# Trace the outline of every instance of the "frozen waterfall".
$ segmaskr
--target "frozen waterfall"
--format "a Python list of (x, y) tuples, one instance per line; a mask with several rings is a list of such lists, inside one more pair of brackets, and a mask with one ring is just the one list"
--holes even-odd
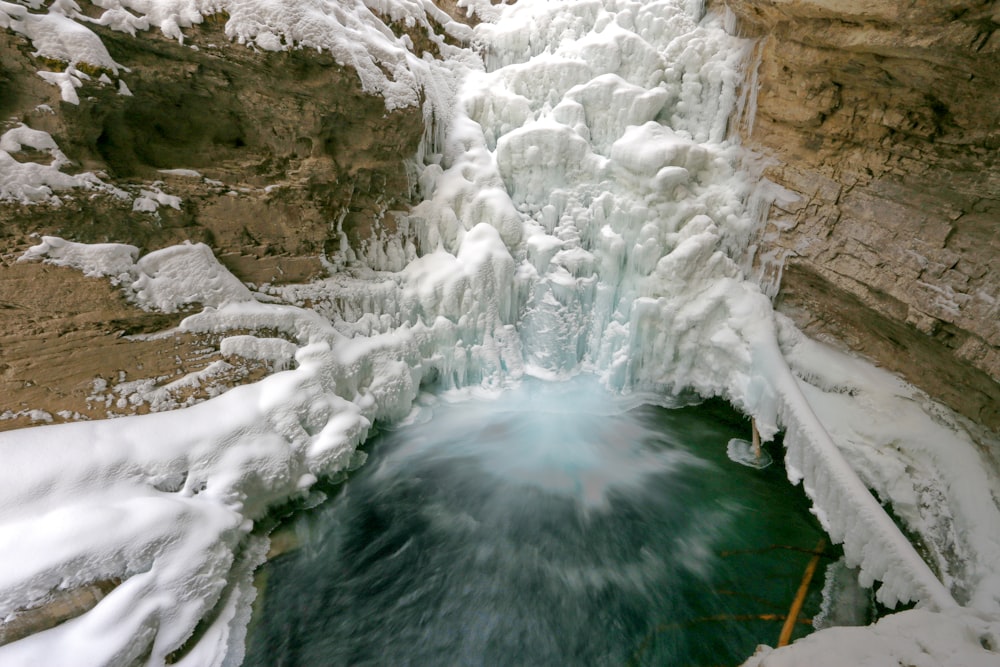
[[(48, 237), (25, 256), (115, 278), (137, 302), (167, 310), (189, 302), (207, 305), (179, 325), (185, 331), (240, 332), (221, 341), (228, 351), (291, 368), (181, 411), (23, 430), (0, 435), (9, 482), (0, 489), (0, 618), (56, 590), (114, 577), (124, 580), (88, 614), (0, 648), (0, 663), (75, 664), (159, 664), (184, 645), (178, 665), (239, 665), (252, 592), (251, 573), (264, 557), (267, 539), (252, 532), (254, 522), (276, 503), (306, 495), (316, 479), (359, 464), (355, 451), (374, 421), (405, 418), (420, 390), (499, 391), (528, 377), (554, 381), (591, 373), (611, 390), (665, 403), (677, 395), (721, 396), (757, 419), (765, 438), (785, 427), (788, 470), (805, 488), (830, 534), (889, 606), (909, 599), (939, 610), (956, 605), (952, 596), (853, 472), (867, 454), (855, 452), (850, 465), (816, 414), (820, 387), (857, 386), (861, 394), (887, 380), (824, 376), (822, 355), (772, 311), (769, 299), (748, 276), (747, 253), (769, 190), (757, 181), (727, 129), (752, 44), (731, 36), (693, 0), (589, 0), (522, 2), (493, 9), (497, 20), (476, 26), (474, 56), (433, 68), (410, 53), (408, 64), (431, 98), (436, 117), (419, 156), (417, 187), (425, 200), (406, 215), (400, 232), (328, 258), (330, 276), (314, 283), (247, 290), (200, 245), (183, 245), (137, 257), (129, 245), (87, 246)], [(948, 574), (986, 611), (998, 606), (1000, 547), (971, 528), (951, 540), (971, 564), (965, 574)], [(991, 479), (970, 476), (969, 491), (947, 500), (951, 515), (1000, 522), (977, 494)], [(975, 466), (974, 447), (956, 430), (962, 462), (938, 471), (943, 488)], [(929, 528), (925, 537), (939, 570), (948, 568), (946, 541)], [(866, 479), (892, 500), (909, 492), (900, 485)], [(876, 398), (837, 413), (862, 422)], [(423, 12), (419, 1), (399, 4), (400, 12)], [(917, 400), (894, 384), (892, 400)], [(916, 505), (908, 517), (919, 526), (924, 514)], [(277, 332), (268, 338), (244, 334), (248, 330)], [(785, 359), (797, 355), (794, 374)]]

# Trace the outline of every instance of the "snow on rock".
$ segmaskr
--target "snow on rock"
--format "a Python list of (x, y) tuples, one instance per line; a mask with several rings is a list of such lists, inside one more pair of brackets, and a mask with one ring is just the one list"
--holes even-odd
[[(63, 71), (39, 71), (38, 75), (50, 83), (60, 88), (61, 98), (67, 103), (79, 105), (77, 89), (92, 77), (81, 70), (105, 70), (116, 74), (123, 68), (113, 60), (99, 36), (80, 22), (89, 20), (73, 0), (58, 0), (48, 5), (46, 13), (27, 12), (28, 7), (34, 10), (42, 9), (41, 3), (31, 2), (16, 4), (8, 2), (0, 2), (0, 28), (7, 28), (26, 37), (36, 49), (34, 56), (67, 63)], [(103, 71), (100, 76), (103, 83), (112, 83)]]
[(131, 287), (140, 306), (165, 312), (174, 312), (181, 306), (191, 303), (200, 303), (206, 306), (217, 306), (230, 301), (244, 301), (253, 299), (249, 289), (220, 264), (208, 246), (202, 243), (193, 244), (187, 243), (151, 252), (143, 257), (136, 263), (137, 277)]
[(220, 352), (226, 356), (237, 356), (249, 359), (256, 359), (270, 361), (278, 368), (282, 370), (286, 369), (294, 359), (299, 346), (281, 338), (262, 338), (250, 335), (228, 336), (220, 341)]
[(139, 196), (133, 200), (133, 211), (137, 212), (150, 213), (155, 214), (160, 206), (168, 206), (176, 210), (180, 210), (182, 201), (179, 197), (164, 193), (157, 187), (154, 186), (149, 189), (140, 189)]
[(71, 163), (48, 133), (38, 130), (31, 129), (22, 123), (4, 133), (0, 138), (0, 150), (10, 153), (22, 151), (25, 147), (48, 153), (52, 159), (50, 166), (58, 169)]
[[(126, 580), (87, 615), (0, 649), (0, 663), (62, 664), (69, 654), (77, 661), (161, 664), (214, 608), (202, 638), (179, 664), (239, 664), (250, 589), (248, 573), (263, 556), (249, 531), (270, 505), (306, 493), (316, 478), (354, 466), (356, 449), (375, 420), (404, 418), (422, 386), (502, 388), (528, 375), (557, 380), (592, 372), (613, 390), (644, 396), (690, 393), (725, 397), (756, 418), (765, 439), (787, 427), (787, 469), (813, 499), (816, 512), (868, 585), (878, 578), (882, 601), (915, 600), (944, 614), (904, 616), (916, 628), (937, 618), (964, 619), (953, 599), (995, 615), (997, 583), (995, 480), (987, 468), (960, 482), (981, 462), (956, 423), (932, 429), (927, 405), (915, 406), (904, 445), (893, 442), (872, 414), (904, 414), (915, 398), (861, 373), (838, 378), (838, 365), (798, 341), (774, 315), (768, 297), (742, 273), (744, 244), (760, 218), (753, 205), (755, 186), (725, 128), (747, 44), (726, 35), (717, 18), (700, 19), (700, 3), (681, 0), (520, 2), (495, 8), (497, 23), (477, 25), (474, 36), (486, 62), (476, 65), (470, 53), (441, 66), (414, 59), (371, 10), (396, 21), (442, 20), (425, 0), (352, 2), (239, 0), (103, 0), (97, 5), (141, 17), (175, 38), (210, 11), (228, 11), (230, 35), (261, 48), (320, 47), (358, 68), (367, 87), (386, 96), (387, 106), (415, 103), (416, 72), (441, 85), (435, 105), (454, 93), (454, 108), (431, 123), (421, 157), (428, 163), (416, 180), (426, 199), (401, 220), (401, 235), (329, 257), (333, 275), (309, 285), (271, 286), (259, 301), (200, 244), (169, 247), (138, 259), (132, 246), (85, 247), (50, 237), (24, 255), (118, 278), (139, 305), (168, 312), (198, 302), (206, 307), (182, 320), (179, 330), (223, 334), (222, 350), (291, 368), (180, 412), (15, 431), (0, 436), (5, 465), (16, 472), (0, 490), (0, 541), (20, 557), (0, 578), (0, 616), (44, 598), (49, 590), (114, 576)], [(933, 544), (944, 587), (853, 473), (861, 465), (878, 494), (899, 503), (909, 527)], [(479, 0), (458, 6), (485, 11)]]
[(75, 268), (92, 277), (109, 276), (126, 289), (129, 298), (142, 308), (164, 312), (175, 312), (185, 305), (199, 303), (205, 306), (216, 307), (228, 302), (253, 300), (253, 296), (248, 288), (220, 264), (208, 246), (202, 243), (177, 245), (151, 252), (136, 261), (138, 248), (125, 244), (82, 244), (46, 235), (40, 244), (29, 248), (18, 261), (42, 260), (55, 265)]
[(52, 192), (60, 190), (66, 190), (79, 187), (87, 189), (92, 188), (96, 177), (92, 181), (88, 178), (66, 174), (55, 167), (31, 162), (20, 162), (7, 152), (0, 150), (0, 201), (17, 201), (23, 203), (31, 203), (46, 202), (56, 204), (60, 201)]
[(120, 280), (129, 275), (139, 254), (139, 248), (126, 244), (85, 244), (69, 241), (53, 236), (43, 236), (41, 243), (28, 249), (17, 261), (30, 261), (41, 260), (53, 265), (70, 267), (79, 270), (89, 277), (111, 277)]
[[(397, 38), (385, 23), (398, 21), (409, 27), (419, 26), (442, 52), (461, 57), (459, 49), (449, 46), (433, 26), (441, 26), (450, 38), (466, 41), (472, 36), (468, 27), (451, 19), (430, 0), (404, 0), (390, 3), (383, 0), (281, 0), (95, 0), (94, 5), (105, 10), (95, 19), (82, 14), (74, 1), (56, 2), (49, 6), (46, 13), (30, 13), (24, 5), (0, 1), (0, 26), (24, 34), (36, 48), (36, 54), (74, 64), (85, 63), (117, 73), (123, 68), (110, 57), (99, 37), (84, 24), (90, 22), (133, 35), (155, 26), (167, 37), (184, 42), (184, 29), (201, 23), (207, 15), (227, 13), (226, 34), (231, 40), (267, 51), (280, 51), (292, 48), (308, 48), (329, 52), (340, 64), (356, 70), (365, 91), (384, 97), (387, 110), (419, 104), (425, 91), (434, 91), (434, 76), (428, 64), (411, 52), (409, 37)], [(40, 72), (43, 77), (61, 87), (65, 101), (79, 103), (74, 89), (80, 85), (80, 71)], [(122, 94), (129, 94), (122, 82)]]
[[(0, 135), (0, 201), (14, 201), (26, 204), (41, 203), (60, 204), (60, 199), (53, 192), (78, 188), (86, 190), (101, 189), (118, 196), (127, 196), (123, 192), (104, 183), (92, 173), (70, 175), (61, 170), (71, 163), (48, 133), (21, 124)], [(48, 154), (50, 162), (22, 161), (13, 156), (27, 148)]]
[[(8, 130), (0, 136), (0, 202), (17, 202), (23, 204), (37, 204), (42, 203), (58, 206), (63, 202), (55, 192), (77, 189), (102, 192), (123, 200), (128, 200), (132, 197), (123, 190), (103, 181), (90, 171), (74, 175), (65, 173), (63, 169), (72, 164), (48, 133), (30, 128), (22, 123)], [(29, 149), (47, 154), (48, 160), (25, 156), (24, 152)]]
[[(22, 4), (0, 1), (0, 28), (10, 29), (28, 38), (36, 50), (35, 55), (74, 64), (82, 63), (107, 70), (117, 74), (120, 67), (111, 57), (103, 43), (95, 33), (75, 19), (84, 18), (75, 2), (53, 2), (45, 13), (32, 13)], [(40, 9), (39, 2), (33, 9)]]

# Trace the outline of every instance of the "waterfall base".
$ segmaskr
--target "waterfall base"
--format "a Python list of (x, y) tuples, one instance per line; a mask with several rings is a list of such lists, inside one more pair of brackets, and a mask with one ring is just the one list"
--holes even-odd
[[(732, 465), (722, 449), (727, 438), (746, 428), (742, 418), (720, 402), (671, 410), (646, 405), (626, 411), (612, 397), (559, 385), (509, 390), (494, 399), (435, 405), (433, 418), (386, 432), (370, 443), (370, 459), (328, 506), (294, 523), (303, 546), (265, 565), (266, 589), (249, 637), (246, 665), (377, 664), (520, 664), (549, 665), (738, 663), (760, 643), (776, 640), (814, 544), (822, 534), (800, 490), (789, 485), (779, 464), (763, 472)], [(819, 611), (820, 582), (807, 595), (805, 620)], [(808, 620), (796, 624), (795, 637), (809, 633)]]
[(767, 467), (774, 461), (769, 453), (759, 447), (755, 448), (752, 442), (746, 440), (734, 438), (727, 443), (727, 454), (730, 460), (745, 466), (757, 469), (762, 469)]

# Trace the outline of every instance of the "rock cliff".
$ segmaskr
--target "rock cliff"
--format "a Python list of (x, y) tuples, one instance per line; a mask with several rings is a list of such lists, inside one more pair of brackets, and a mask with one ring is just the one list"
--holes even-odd
[(777, 306), (811, 335), (834, 338), (892, 370), (979, 423), (1000, 430), (1000, 102), (1000, 4), (990, 1), (918, 0), (906, 3), (875, 0), (716, 0), (715, 9), (731, 11), (732, 29), (760, 40), (748, 65), (750, 98), (737, 122), (745, 145), (765, 157), (764, 176), (792, 192), (773, 204), (758, 256), (762, 271), (783, 263)]
[[(356, 249), (394, 230), (392, 210), (408, 207), (413, 193), (406, 162), (415, 155), (425, 127), (421, 109), (415, 105), (387, 112), (384, 98), (364, 92), (355, 70), (338, 65), (329, 53), (304, 49), (270, 52), (232, 43), (223, 30), (227, 16), (219, 14), (186, 30), (183, 44), (152, 29), (132, 35), (92, 25), (115, 61), (127, 67), (128, 95), (95, 80), (84, 83), (78, 105), (61, 100), (59, 90), (35, 74), (40, 67), (65, 68), (64, 62), (41, 62), (31, 41), (13, 31), (0, 32), (0, 118), (6, 118), (0, 132), (21, 124), (48, 132), (73, 163), (69, 171), (92, 172), (134, 197), (70, 192), (57, 206), (4, 202), (0, 207), (0, 390), (0, 431), (38, 423), (148, 411), (148, 401), (131, 402), (116, 386), (156, 388), (225, 360), (222, 373), (170, 397), (163, 407), (178, 406), (261, 376), (265, 366), (238, 358), (222, 359), (215, 337), (184, 335), (137, 341), (133, 335), (168, 329), (182, 317), (148, 312), (133, 305), (103, 278), (86, 278), (76, 270), (15, 261), (44, 234), (78, 241), (130, 243), (144, 252), (187, 241), (208, 243), (222, 263), (240, 279), (253, 284), (302, 282), (325, 272), (319, 258), (337, 252), (344, 239)], [(13, 155), (20, 162), (47, 162), (49, 155), (26, 149)], [(434, 43), (411, 29), (413, 43), (431, 51)]]
[[(344, 243), (357, 248), (395, 230), (391, 210), (407, 207), (413, 194), (405, 160), (416, 152), (425, 125), (417, 106), (386, 111), (382, 98), (364, 93), (356, 73), (313, 49), (270, 52), (232, 43), (223, 30), (228, 17), (220, 14), (186, 30), (183, 44), (152, 29), (132, 35), (93, 25), (114, 60), (128, 67), (129, 96), (95, 81), (82, 88), (78, 106), (61, 100), (58, 89), (36, 75), (40, 62), (29, 39), (7, 30), (0, 40), (0, 117), (50, 133), (80, 171), (91, 171), (134, 194), (179, 196), (182, 204), (137, 211), (133, 200), (108, 195), (63, 197), (61, 207), (0, 205), (0, 388), (6, 398), (0, 430), (41, 421), (108, 416), (123, 397), (99, 388), (126, 381), (163, 385), (221, 359), (214, 340), (188, 335), (139, 341), (129, 336), (164, 329), (180, 318), (138, 310), (102, 279), (86, 278), (74, 270), (15, 262), (37, 235), (53, 234), (85, 242), (115, 241), (135, 244), (142, 253), (186, 240), (207, 242), (236, 277), (254, 284), (304, 281), (323, 272), (320, 256), (336, 253)], [(782, 267), (777, 305), (811, 335), (835, 339), (901, 375), (979, 423), (1000, 430), (1000, 173), (997, 156), (1000, 145), (1000, 11), (996, 2), (921, 0), (909, 3), (814, 0), (712, 0), (710, 7), (731, 13), (733, 31), (760, 39), (748, 63), (748, 99), (734, 123), (746, 145), (764, 157), (764, 176), (790, 192), (774, 203), (756, 255), (762, 273)], [(267, 372), (246, 360), (229, 359), (229, 368), (203, 394)], [(406, 29), (414, 49), (439, 55), (430, 36), (386, 20), (395, 33)], [(456, 18), (474, 22), (453, 2), (439, 3)], [(16, 159), (41, 162), (48, 157), (25, 150)]]

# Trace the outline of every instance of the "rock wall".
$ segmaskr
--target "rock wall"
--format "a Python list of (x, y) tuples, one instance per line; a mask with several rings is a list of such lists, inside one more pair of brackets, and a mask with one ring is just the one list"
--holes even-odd
[[(213, 341), (191, 337), (135, 342), (128, 335), (166, 328), (174, 321), (134, 308), (102, 279), (89, 279), (70, 269), (15, 263), (39, 233), (87, 242), (112, 241), (136, 244), (144, 252), (187, 240), (207, 242), (235, 276), (252, 283), (304, 281), (324, 271), (318, 257), (338, 251), (343, 238), (354, 247), (393, 231), (392, 209), (405, 208), (412, 193), (404, 161), (414, 154), (424, 128), (419, 108), (386, 112), (381, 98), (363, 94), (356, 75), (316, 51), (262, 52), (229, 43), (221, 15), (187, 31), (184, 46), (151, 31), (132, 36), (93, 26), (115, 60), (129, 67), (130, 97), (92, 81), (81, 90), (79, 106), (61, 102), (58, 90), (37, 76), (39, 63), (28, 40), (8, 30), (0, 34), (0, 116), (4, 129), (18, 122), (50, 132), (80, 171), (95, 171), (124, 188), (153, 187), (183, 199), (179, 211), (164, 205), (153, 213), (133, 212), (132, 203), (107, 196), (64, 196), (62, 207), (0, 205), (0, 417), (0, 430), (36, 422), (39, 412), (103, 417), (120, 397), (95, 394), (94, 382), (175, 377), (219, 361)], [(756, 94), (735, 122), (746, 144), (770, 160), (763, 175), (799, 196), (773, 205), (758, 257), (780, 260), (784, 269), (776, 305), (810, 333), (840, 340), (993, 430), (1000, 430), (1000, 182), (1000, 33), (997, 1), (918, 0), (905, 4), (883, 0), (712, 0), (715, 9), (732, 12), (735, 31), (761, 38), (749, 64)], [(240, 366), (222, 384), (256, 376), (266, 369)], [(474, 22), (453, 0), (441, 0), (452, 14)], [(431, 42), (412, 33), (411, 42), (434, 55)], [(198, 171), (200, 176), (160, 173), (177, 168)]]
[(887, 0), (715, 0), (714, 9), (728, 12), (733, 31), (760, 40), (748, 64), (749, 102), (735, 121), (746, 145), (766, 158), (764, 176), (792, 192), (773, 204), (757, 260), (784, 262), (777, 305), (811, 335), (832, 337), (894, 371), (977, 422), (1000, 431), (1000, 127), (1000, 4), (994, 1), (916, 0), (904, 3)]
[[(61, 205), (1, 203), (0, 221), (0, 431), (40, 423), (147, 411), (111, 388), (123, 382), (144, 382), (154, 388), (223, 360), (230, 366), (199, 391), (176, 396), (165, 407), (183, 404), (268, 372), (264, 364), (222, 358), (213, 337), (185, 335), (137, 341), (130, 336), (169, 328), (182, 317), (146, 312), (131, 304), (104, 278), (86, 278), (76, 270), (15, 261), (44, 234), (82, 242), (116, 242), (137, 245), (142, 253), (189, 240), (207, 243), (236, 277), (254, 284), (304, 281), (325, 273), (320, 258), (338, 251), (344, 238), (355, 248), (394, 231), (392, 210), (407, 209), (413, 195), (406, 164), (416, 153), (425, 129), (421, 109), (413, 106), (387, 113), (383, 98), (363, 93), (356, 71), (339, 66), (329, 54), (313, 50), (261, 51), (230, 42), (224, 32), (225, 16), (219, 15), (186, 30), (183, 45), (152, 30), (131, 35), (92, 25), (114, 59), (130, 69), (126, 77), (131, 96), (97, 81), (98, 71), (79, 91), (79, 106), (62, 101), (59, 90), (36, 75), (41, 66), (31, 42), (11, 31), (0, 32), (0, 132), (21, 123), (50, 133), (74, 164), (72, 172), (90, 171), (135, 195), (144, 189), (180, 197), (180, 207), (160, 206), (152, 211), (134, 210), (134, 200), (84, 192), (60, 193)], [(49, 159), (29, 151), (14, 157), (22, 161)]]

